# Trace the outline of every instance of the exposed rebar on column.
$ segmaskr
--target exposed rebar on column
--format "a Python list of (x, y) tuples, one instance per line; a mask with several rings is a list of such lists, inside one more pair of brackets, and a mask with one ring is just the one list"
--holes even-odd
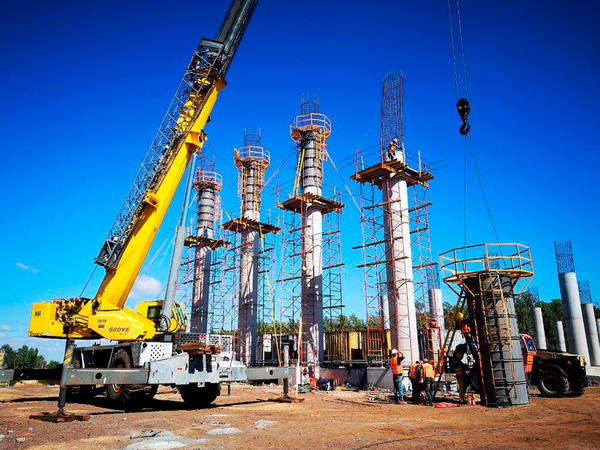
[(215, 244), (213, 240), (215, 223), (217, 218), (216, 212), (219, 193), (222, 187), (222, 178), (220, 174), (203, 168), (197, 170), (196, 177), (193, 186), (197, 193), (197, 219), (194, 267), (194, 278), (192, 292), (192, 306), (190, 326), (190, 331), (198, 333), (206, 333), (210, 331), (208, 328), (212, 251)]
[(556, 256), (561, 297), (563, 305), (564, 321), (566, 325), (568, 349), (572, 353), (584, 356), (586, 361), (590, 364), (590, 357), (588, 348), (584, 322), (573, 258), (571, 241), (554, 242)]
[(567, 350), (565, 340), (564, 330), (562, 321), (555, 321), (554, 327), (555, 331), (556, 339), (556, 347), (559, 352), (566, 352)]
[[(408, 365), (419, 358), (419, 352), (413, 279), (412, 256), (407, 181), (397, 173), (390, 173), (383, 177), (381, 188), (384, 207), (384, 226), (386, 269), (387, 279), (389, 314), (391, 322), (390, 331), (391, 346), (402, 352), (405, 357), (404, 363)], [(382, 161), (399, 161), (405, 164), (405, 156), (403, 144), (402, 104), (403, 86), (403, 74), (388, 74), (383, 83), (381, 130), (381, 149)]]
[(545, 333), (543, 320), (543, 316), (541, 307), (533, 307), (531, 311), (532, 322), (534, 335), (534, 339), (537, 349), (547, 349), (547, 346)]

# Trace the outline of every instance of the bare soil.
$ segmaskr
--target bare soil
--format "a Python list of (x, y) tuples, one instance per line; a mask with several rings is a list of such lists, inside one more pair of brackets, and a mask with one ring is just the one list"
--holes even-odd
[[(600, 388), (592, 387), (580, 398), (553, 399), (532, 397), (530, 406), (504, 409), (493, 409), (479, 406), (442, 408), (433, 408), (409, 404), (375, 403), (369, 400), (364, 392), (316, 392), (304, 395), (305, 402), (296, 404), (277, 403), (270, 401), (280, 395), (280, 387), (233, 385), (229, 397), (225, 388), (213, 407), (201, 410), (187, 410), (176, 391), (163, 387), (147, 408), (140, 412), (127, 412), (111, 409), (103, 396), (96, 397), (91, 404), (68, 404), (68, 411), (91, 414), (90, 421), (54, 424), (29, 419), (29, 415), (56, 410), (58, 388), (39, 385), (20, 385), (0, 390), (0, 434), (5, 436), (0, 441), (0, 449), (121, 449), (131, 444), (144, 442), (144, 438), (130, 439), (145, 430), (167, 430), (180, 437), (186, 448), (211, 449), (303, 449), (332, 448), (356, 449), (443, 448), (447, 449), (498, 448), (538, 449), (543, 448), (600, 448), (600, 414), (598, 410)], [(238, 429), (232, 434), (214, 434), (216, 429)], [(261, 420), (266, 421), (259, 430), (251, 427)], [(16, 438), (25, 438), (24, 442), (16, 442)]]

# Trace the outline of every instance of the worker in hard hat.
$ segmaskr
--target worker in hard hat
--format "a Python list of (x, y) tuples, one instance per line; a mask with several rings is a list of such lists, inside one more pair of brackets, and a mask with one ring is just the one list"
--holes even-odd
[(390, 368), (392, 373), (393, 381), (393, 393), (396, 404), (404, 403), (404, 393), (402, 383), (403, 368), (401, 363), (404, 359), (404, 355), (394, 348), (391, 353), (392, 355), (390, 361)]
[(422, 368), (421, 363), (418, 359), (410, 365), (409, 372), (409, 379), (412, 385), (412, 397), (411, 399), (414, 404), (420, 404), (421, 386), (421, 374)]
[(396, 152), (398, 148), (398, 141), (397, 139), (393, 139), (388, 145), (387, 154), (387, 161), (391, 161), (395, 160), (397, 156)]
[(422, 373), (424, 389), (427, 397), (427, 406), (433, 406), (433, 396), (434, 382), (435, 372), (432, 364), (430, 364), (428, 359), (424, 359), (422, 366)]
[(468, 366), (463, 361), (464, 356), (466, 352), (467, 348), (465, 344), (460, 344), (456, 346), (456, 347), (451, 360), (451, 366), (453, 370), (456, 377), (458, 387), (459, 397), (459, 404), (463, 404), (466, 403), (465, 399), (465, 395), (468, 384)]

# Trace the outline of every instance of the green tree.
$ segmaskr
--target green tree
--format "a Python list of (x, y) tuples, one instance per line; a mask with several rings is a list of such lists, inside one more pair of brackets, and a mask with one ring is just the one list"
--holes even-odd
[(60, 363), (58, 361), (52, 360), (47, 364), (47, 369), (56, 369), (58, 367)]
[(528, 334), (533, 336), (533, 328), (531, 314), (533, 303), (531, 294), (528, 291), (518, 296), (515, 296), (514, 299), (515, 308), (519, 330), (520, 333)]
[(347, 320), (344, 325), (345, 325), (345, 330), (348, 331), (360, 331), (366, 329), (366, 323), (355, 314), (351, 314), (347, 319)]
[(38, 348), (30, 348), (24, 345), (16, 351), (16, 355), (15, 368), (20, 369), (32, 369), (43, 368), (45, 365), (45, 360), (43, 356), (39, 354)]
[(16, 358), (16, 354), (15, 352), (10, 345), (6, 344), (2, 346), (2, 350), (4, 351), (4, 368), (15, 368)]
[(45, 368), (46, 362), (43, 356), (39, 354), (39, 350), (36, 348), (29, 348), (28, 346), (24, 345), (15, 352), (10, 345), (6, 344), (2, 347), (5, 353), (4, 368), (21, 369), (32, 369)]

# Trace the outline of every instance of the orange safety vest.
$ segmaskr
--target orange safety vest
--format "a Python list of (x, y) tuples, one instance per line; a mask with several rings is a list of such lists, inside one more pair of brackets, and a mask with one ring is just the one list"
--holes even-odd
[(409, 369), (409, 378), (416, 380), (417, 380), (417, 369), (419, 365), (417, 362), (413, 362), (415, 363), (412, 363)]
[(390, 362), (390, 366), (393, 375), (402, 375), (403, 373), (403, 369), (402, 365), (399, 364), (397, 355), (391, 358)]
[(435, 374), (434, 369), (432, 365), (428, 363), (424, 363), (422, 366), (424, 372), (423, 377), (424, 378), (434, 378), (435, 376)]

